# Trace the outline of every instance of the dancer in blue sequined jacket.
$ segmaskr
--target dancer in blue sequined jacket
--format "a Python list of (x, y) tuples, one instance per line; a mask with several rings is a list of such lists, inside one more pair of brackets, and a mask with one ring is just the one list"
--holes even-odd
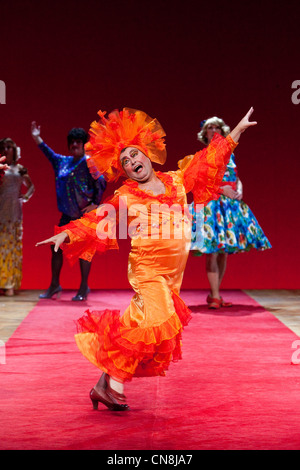
[[(85, 213), (96, 208), (101, 202), (104, 191), (106, 187), (106, 181), (101, 174), (96, 181), (90, 174), (86, 161), (84, 146), (88, 139), (88, 134), (81, 128), (74, 128), (69, 131), (67, 138), (70, 156), (66, 156), (58, 154), (48, 147), (41, 137), (41, 133), (40, 126), (37, 126), (36, 122), (32, 122), (31, 131), (32, 136), (39, 148), (49, 160), (53, 167), (55, 175), (55, 179), (57, 203), (58, 208), (61, 213), (61, 217), (58, 225), (61, 226), (79, 218)], [(52, 258), (51, 263), (52, 273), (50, 285), (46, 292), (40, 295), (40, 298), (47, 299), (51, 298), (55, 295), (60, 294), (62, 290), (59, 279), (63, 263), (63, 256), (62, 249), (55, 253), (52, 248)], [(88, 283), (88, 279), (90, 271), (91, 263), (85, 260), (80, 260), (81, 282), (78, 292), (71, 300), (78, 301), (86, 300), (89, 290)]]

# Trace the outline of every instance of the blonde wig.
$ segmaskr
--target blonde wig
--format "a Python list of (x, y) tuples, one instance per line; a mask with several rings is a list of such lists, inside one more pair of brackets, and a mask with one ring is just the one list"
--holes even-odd
[(210, 124), (211, 125), (219, 126), (221, 130), (221, 134), (224, 138), (225, 137), (230, 133), (230, 127), (226, 125), (224, 121), (218, 117), (214, 116), (201, 123), (201, 129), (199, 133), (197, 135), (198, 140), (205, 144), (206, 145), (208, 144), (207, 135), (207, 128)]

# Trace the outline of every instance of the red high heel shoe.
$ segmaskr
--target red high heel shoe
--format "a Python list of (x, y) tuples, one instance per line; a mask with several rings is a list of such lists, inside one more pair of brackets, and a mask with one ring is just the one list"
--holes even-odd
[(222, 307), (226, 308), (227, 307), (232, 307), (233, 304), (230, 302), (225, 302), (221, 296), (220, 299), (214, 298), (213, 298), (209, 295), (208, 295), (206, 300), (208, 304), (208, 307), (212, 309), (218, 309)]
[(105, 389), (101, 389), (100, 392), (96, 391), (94, 388), (90, 391), (90, 398), (92, 402), (94, 410), (98, 410), (98, 406), (99, 402), (105, 405), (109, 410), (114, 411), (125, 411), (129, 409), (128, 405), (126, 404), (121, 404), (114, 402), (108, 394)]
[(232, 307), (234, 305), (230, 302), (225, 302), (221, 296), (221, 307), (226, 307), (224, 308), (228, 307)]
[(209, 302), (208, 303), (208, 308), (211, 309), (220, 309), (221, 307), (221, 299), (213, 298), (211, 297)]

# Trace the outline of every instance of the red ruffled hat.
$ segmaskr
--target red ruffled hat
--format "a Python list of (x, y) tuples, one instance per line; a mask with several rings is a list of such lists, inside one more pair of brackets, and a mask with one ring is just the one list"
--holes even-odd
[(166, 151), (164, 139), (165, 133), (159, 122), (141, 111), (123, 107), (122, 111), (114, 110), (105, 118), (106, 112), (99, 111), (100, 120), (92, 122), (89, 132), (90, 138), (89, 142), (85, 144), (85, 149), (87, 156), (87, 163), (91, 173), (96, 180), (101, 173), (109, 181), (117, 180), (120, 176), (125, 174), (120, 162), (120, 152), (127, 147), (135, 147), (140, 150), (153, 162), (164, 164), (166, 159)]

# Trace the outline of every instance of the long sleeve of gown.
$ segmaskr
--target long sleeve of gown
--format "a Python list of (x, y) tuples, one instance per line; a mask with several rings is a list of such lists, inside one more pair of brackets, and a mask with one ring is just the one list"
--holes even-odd
[(186, 192), (193, 192), (194, 204), (206, 204), (211, 200), (220, 198), (219, 190), (226, 168), (232, 153), (238, 144), (234, 142), (230, 135), (225, 138), (216, 133), (215, 134), (209, 146), (203, 150), (199, 151), (195, 155), (186, 157), (178, 163), (182, 176)]
[(64, 243), (61, 247), (72, 265), (75, 263), (78, 258), (84, 259), (90, 262), (96, 253), (102, 254), (110, 249), (119, 249), (116, 237), (116, 230), (118, 215), (119, 196), (116, 194), (105, 203), (101, 205), (95, 210), (89, 212), (79, 219), (75, 220), (64, 226), (60, 227), (55, 226), (55, 234), (65, 231), (68, 235), (69, 239), (69, 243)]

